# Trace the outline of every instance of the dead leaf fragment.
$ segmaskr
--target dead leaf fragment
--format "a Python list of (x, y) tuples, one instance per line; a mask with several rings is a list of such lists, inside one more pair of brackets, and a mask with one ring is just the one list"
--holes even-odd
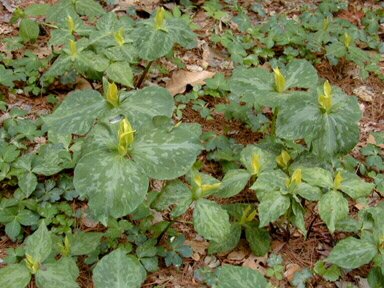
[(294, 279), (295, 273), (302, 269), (301, 268), (298, 264), (292, 263), (291, 263), (286, 266), (286, 271), (284, 273), (284, 277), (290, 282)]
[(194, 86), (195, 85), (201, 85), (205, 84), (205, 80), (209, 78), (212, 78), (215, 74), (214, 72), (206, 71), (196, 72), (192, 72), (183, 70), (179, 70), (179, 71), (174, 72), (172, 76), (170, 81), (167, 83), (166, 87), (173, 96), (185, 92), (187, 84)]
[(241, 251), (232, 251), (229, 255), (228, 253), (227, 259), (230, 260), (236, 261), (240, 261), (244, 259), (246, 255), (244, 251), (240, 250)]
[(364, 85), (358, 87), (353, 90), (353, 93), (357, 96), (362, 100), (366, 102), (372, 102), (374, 97), (374, 93), (368, 86)]

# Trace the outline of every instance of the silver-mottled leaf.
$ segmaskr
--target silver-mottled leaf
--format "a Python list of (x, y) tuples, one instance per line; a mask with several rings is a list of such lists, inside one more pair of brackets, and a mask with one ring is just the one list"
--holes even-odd
[(286, 182), (288, 179), (288, 177), (283, 171), (279, 170), (274, 170), (272, 171), (266, 171), (261, 173), (255, 182), (250, 188), (255, 191), (257, 196), (259, 200), (262, 200), (264, 196), (274, 191), (286, 190)]
[(241, 225), (232, 222), (230, 232), (226, 238), (219, 242), (215, 242), (211, 241), (209, 246), (208, 249), (208, 254), (223, 253), (229, 252), (233, 250), (238, 244), (240, 240), (242, 230)]
[(271, 244), (271, 238), (268, 232), (264, 229), (257, 226), (256, 222), (251, 222), (251, 223), (247, 225), (245, 229), (246, 237), (253, 254), (257, 256), (264, 256), (269, 251)]
[(259, 216), (260, 222), (260, 227), (263, 227), (276, 220), (281, 216), (284, 215), (290, 206), (290, 201), (289, 197), (281, 194), (280, 191), (272, 191), (265, 194), (262, 199), (258, 207)]
[(89, 254), (95, 250), (98, 246), (100, 243), (101, 238), (103, 235), (102, 233), (92, 232), (87, 232), (79, 231), (72, 234), (68, 234), (68, 236), (70, 243), (71, 255), (76, 256), (85, 255)]
[(257, 271), (250, 268), (230, 265), (223, 265), (217, 269), (216, 273), (218, 279), (217, 288), (231, 288), (235, 287), (240, 288), (266, 288), (268, 284), (267, 281), (260, 272)]
[(114, 82), (122, 84), (128, 87), (133, 87), (133, 73), (128, 62), (117, 62), (110, 64), (110, 65), (105, 72), (107, 77)]
[(79, 275), (79, 271), (74, 259), (69, 257), (63, 257), (59, 261), (52, 263), (46, 264), (37, 272), (35, 277), (37, 286), (39, 288), (80, 288), (76, 281)]
[(298, 194), (299, 195), (303, 198), (310, 201), (319, 201), (322, 195), (321, 189), (318, 187), (310, 185), (304, 182), (302, 182), (295, 188), (294, 193)]
[(0, 287), (5, 288), (22, 288), (26, 287), (29, 283), (31, 279), (31, 275), (24, 263), (20, 263), (18, 264), (12, 264), (0, 269)]
[(319, 207), (319, 213), (321, 218), (326, 224), (331, 233), (335, 232), (335, 226), (337, 222), (344, 219), (348, 217), (349, 210), (348, 206), (348, 202), (341, 193), (337, 191), (331, 190), (323, 195), (318, 203)]
[(131, 256), (127, 256), (124, 250), (118, 249), (103, 257), (97, 264), (93, 271), (93, 281), (95, 285), (95, 288), (139, 288), (146, 278), (146, 274), (145, 270), (137, 259)]
[(286, 84), (287, 88), (295, 87), (298, 88), (306, 88), (308, 89), (316, 86), (318, 81), (317, 71), (316, 70), (311, 63), (305, 60), (294, 60), (288, 64), (285, 72), (286, 78)]
[(219, 242), (223, 241), (229, 235), (230, 231), (231, 225), (229, 221), (229, 217), (227, 211), (220, 207), (217, 203), (204, 199), (199, 199), (196, 203), (193, 215), (194, 226), (196, 231), (202, 236), (208, 240)]
[(301, 168), (300, 166), (300, 168), (302, 172), (302, 177), (304, 181), (311, 185), (316, 186), (323, 188), (329, 188), (333, 187), (333, 180), (332, 173), (329, 171), (322, 168), (316, 167), (305, 167)]
[(160, 129), (152, 124), (142, 128), (141, 133), (137, 133), (131, 154), (134, 161), (141, 167), (149, 177), (156, 179), (173, 179), (183, 175), (191, 168), (201, 150), (199, 139), (201, 132), (200, 126), (196, 124), (182, 124), (170, 130)]
[(243, 190), (248, 182), (251, 176), (246, 170), (242, 169), (234, 169), (227, 172), (222, 180), (222, 185), (219, 191), (215, 193), (215, 196), (223, 198), (227, 198), (235, 196)]
[(98, 150), (97, 151), (89, 153), (80, 159), (75, 169), (74, 176), (74, 185), (79, 194), (88, 197), (90, 207), (98, 219), (104, 222), (108, 216), (112, 216), (116, 218), (124, 216), (133, 211), (144, 201), (147, 191), (149, 182), (147, 177), (143, 174), (141, 169), (131, 160), (121, 156), (116, 151)]
[(248, 145), (241, 151), (240, 156), (240, 160), (241, 162), (248, 171), (252, 174), (254, 171), (253, 172), (252, 160), (254, 155), (255, 155), (259, 156), (260, 162), (260, 171), (257, 172), (260, 173), (264, 171), (273, 170), (277, 165), (275, 158), (275, 155), (274, 155), (270, 152), (258, 147), (255, 145)]
[(49, 130), (54, 130), (64, 134), (69, 134), (69, 133), (82, 135), (87, 133), (92, 126), (95, 120), (107, 107), (107, 103), (100, 94), (100, 93), (94, 90), (83, 90), (81, 91), (76, 91), (68, 95), (58, 108), (50, 115), (43, 117), (43, 119)]
[(343, 180), (340, 185), (339, 190), (343, 191), (345, 193), (349, 196), (354, 199), (356, 199), (370, 195), (370, 194), (375, 186), (374, 183), (368, 183), (358, 176), (356, 174), (343, 170), (341, 173)]
[(345, 269), (354, 269), (359, 267), (370, 262), (373, 258), (378, 252), (378, 251), (375, 245), (369, 242), (359, 239), (353, 237), (349, 237), (342, 240), (336, 244), (326, 261), (337, 265)]
[(25, 240), (25, 250), (26, 254), (30, 255), (34, 261), (41, 263), (48, 258), (52, 250), (52, 239), (50, 233), (47, 228), (43, 220), (37, 230)]

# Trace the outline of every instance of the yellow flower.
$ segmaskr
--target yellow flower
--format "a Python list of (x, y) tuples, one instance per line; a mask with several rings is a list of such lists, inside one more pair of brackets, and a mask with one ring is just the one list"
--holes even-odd
[(163, 30), (165, 25), (165, 9), (162, 7), (158, 9), (155, 16), (155, 25), (156, 29), (161, 30)]
[(336, 189), (336, 190), (340, 188), (341, 184), (344, 180), (344, 178), (342, 176), (340, 171), (338, 171), (334, 179), (334, 189)]
[(68, 15), (67, 20), (67, 22), (68, 28), (71, 34), (73, 34), (75, 31), (75, 25), (74, 21), (72, 17)]
[(282, 74), (278, 67), (274, 68), (273, 67), (275, 82), (275, 88), (277, 92), (282, 93), (285, 89), (286, 84), (286, 80), (284, 76)]
[(328, 113), (331, 111), (333, 99), (332, 94), (332, 88), (330, 84), (327, 79), (324, 84), (323, 87), (323, 94), (319, 96), (318, 101), (322, 109), (327, 113)]
[(36, 261), (35, 261), (31, 255), (27, 254), (26, 255), (26, 260), (25, 258), (26, 265), (29, 270), (31, 273), (32, 274), (36, 274), (37, 272), (40, 268), (40, 264)]
[(349, 48), (351, 44), (353, 39), (352, 39), (351, 35), (350, 35), (347, 33), (345, 33), (344, 36), (344, 44), (347, 49)]
[(252, 157), (251, 165), (252, 167), (252, 174), (254, 175), (258, 175), (260, 173), (261, 167), (261, 160), (259, 155), (257, 154), (253, 154)]
[(116, 84), (112, 82), (113, 83), (109, 83), (108, 81), (108, 85), (106, 93), (106, 98), (109, 103), (115, 107), (117, 107), (119, 104), (119, 99), (118, 90)]
[(290, 160), (291, 160), (291, 158), (288, 152), (284, 150), (283, 150), (280, 155), (276, 157), (276, 161), (279, 166), (283, 168), (287, 168)]
[(116, 31), (114, 34), (114, 38), (116, 42), (117, 42), (119, 46), (123, 46), (125, 44), (124, 33), (124, 29), (123, 27), (119, 29), (117, 33)]
[(294, 183), (298, 185), (301, 184), (302, 180), (302, 170), (300, 169), (296, 169), (293, 173), (291, 177), (291, 179), (290, 184)]
[(119, 143), (118, 146), (118, 150), (119, 154), (124, 156), (127, 155), (130, 146), (134, 141), (134, 133), (137, 131), (132, 128), (132, 127), (130, 123), (127, 118), (124, 118), (120, 123), (118, 134)]

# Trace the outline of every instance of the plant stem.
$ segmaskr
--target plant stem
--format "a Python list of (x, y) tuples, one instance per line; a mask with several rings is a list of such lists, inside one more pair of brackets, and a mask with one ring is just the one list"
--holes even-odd
[(149, 61), (145, 68), (145, 69), (137, 82), (135, 86), (136, 89), (139, 89), (141, 86), (145, 78), (148, 73), (151, 66), (153, 62), (154, 61)]

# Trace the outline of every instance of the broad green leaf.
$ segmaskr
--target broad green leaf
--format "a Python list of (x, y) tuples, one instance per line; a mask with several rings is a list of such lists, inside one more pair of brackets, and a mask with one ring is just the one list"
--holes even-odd
[(201, 150), (199, 138), (201, 131), (200, 126), (195, 124), (182, 124), (169, 130), (164, 129), (160, 129), (152, 124), (143, 127), (141, 132), (136, 134), (136, 139), (133, 145), (131, 154), (134, 161), (149, 177), (162, 180), (169, 179), (173, 179), (183, 175), (191, 168)]
[(37, 230), (25, 240), (25, 251), (27, 255), (31, 256), (34, 261), (41, 263), (48, 258), (51, 252), (52, 248), (52, 239), (50, 233), (47, 228), (44, 222), (42, 222)]
[(331, 265), (330, 267), (327, 267), (326, 263), (323, 261), (317, 261), (314, 267), (314, 272), (317, 274), (322, 276), (325, 280), (334, 282), (335, 281), (340, 277), (342, 272), (341, 271), (339, 267), (335, 265)]
[(233, 250), (238, 244), (240, 240), (242, 230), (240, 225), (236, 223), (232, 223), (231, 226), (229, 235), (222, 241), (218, 242), (210, 242), (210, 244), (208, 248), (208, 254), (223, 253), (229, 252)]
[(115, 62), (110, 65), (105, 72), (107, 77), (113, 81), (124, 85), (128, 87), (133, 87), (133, 73), (128, 62)]
[(35, 174), (31, 172), (26, 172), (19, 175), (18, 176), (18, 184), (23, 193), (24, 197), (27, 198), (29, 197), (36, 188), (37, 184), (37, 178)]
[(75, 2), (75, 6), (76, 12), (80, 14), (81, 15), (85, 15), (91, 17), (95, 17), (100, 16), (105, 13), (105, 12), (102, 6), (97, 2), (93, 0), (76, 0)]
[(357, 199), (363, 197), (369, 196), (375, 186), (374, 183), (368, 183), (355, 174), (343, 170), (341, 173), (343, 180), (340, 185), (339, 190), (343, 191), (345, 193), (349, 196), (354, 199)]
[(323, 188), (332, 188), (333, 186), (333, 180), (332, 173), (322, 168), (316, 167), (312, 168), (308, 167), (303, 167), (302, 169), (301, 167), (302, 173), (302, 177), (304, 181), (311, 185), (316, 186)]
[[(249, 172), (253, 175), (259, 175), (262, 171), (273, 170), (277, 165), (275, 159), (275, 155), (254, 145), (248, 145), (241, 151), (240, 156), (240, 160)], [(259, 163), (255, 163), (256, 160)]]
[(30, 5), (24, 9), (25, 14), (29, 16), (43, 16), (47, 15), (48, 10), (50, 7), (50, 5), (48, 4), (33, 4), (31, 5)]
[(145, 270), (136, 258), (129, 256), (125, 254), (124, 250), (118, 249), (103, 257), (97, 264), (93, 271), (93, 281), (96, 288), (139, 288), (146, 278), (146, 274)]
[(197, 39), (196, 34), (192, 32), (188, 25), (183, 19), (179, 18), (174, 18), (170, 19), (167, 19), (167, 27), (169, 32), (173, 37), (175, 42), (179, 44), (183, 47), (187, 49), (191, 49), (196, 47), (197, 43)]
[(15, 241), (17, 236), (20, 234), (21, 228), (21, 227), (17, 219), (15, 219), (5, 225), (5, 232), (9, 238), (13, 241)]
[(251, 189), (255, 191), (257, 196), (259, 200), (262, 200), (264, 196), (268, 195), (270, 192), (283, 190), (282, 191), (286, 190), (286, 183), (289, 178), (288, 177), (285, 173), (280, 170), (274, 170), (272, 171), (266, 171), (261, 173), (255, 182), (251, 187)]
[(384, 286), (384, 275), (379, 267), (376, 267), (372, 268), (368, 275), (368, 282), (370, 286), (370, 288), (380, 288)]
[[(174, 44), (174, 40), (170, 32), (165, 31), (160, 29), (156, 29), (154, 25), (151, 22), (141, 23), (141, 25), (135, 29), (133, 37), (134, 37), (134, 43), (135, 47), (140, 54), (140, 58), (145, 60), (152, 61), (160, 58), (164, 56), (170, 52)], [(150, 18), (149, 21), (153, 21)]]
[(218, 281), (216, 288), (231, 288), (235, 287), (240, 288), (267, 288), (268, 286), (267, 280), (265, 279), (261, 273), (255, 270), (246, 267), (242, 267), (230, 265), (223, 265), (217, 269), (216, 273)]
[(101, 55), (96, 54), (92, 51), (86, 50), (87, 51), (82, 51), (78, 56), (75, 63), (77, 68), (80, 72), (87, 73), (89, 69), (99, 72), (103, 72), (108, 68), (109, 64), (109, 60), (105, 58)]
[(286, 84), (287, 88), (296, 87), (301, 88), (305, 88), (309, 89), (317, 85), (318, 79), (317, 72), (313, 65), (309, 62), (305, 60), (294, 60), (287, 65), (287, 69), (284, 73), (286, 76)]
[(331, 190), (323, 195), (320, 200), (318, 204), (320, 217), (326, 224), (331, 233), (335, 232), (336, 223), (341, 220), (347, 218), (349, 211), (348, 205), (348, 201), (345, 199), (341, 193), (337, 191)]
[(179, 180), (173, 180), (166, 185), (162, 190), (152, 205), (157, 210), (162, 211), (169, 208), (169, 206), (173, 205), (177, 206), (172, 210), (172, 217), (178, 217), (185, 212), (192, 202), (192, 194), (189, 188), (183, 183)]
[(261, 200), (258, 207), (260, 223), (260, 227), (263, 227), (276, 220), (281, 216), (286, 213), (286, 212), (290, 206), (290, 201), (289, 197), (283, 195), (278, 191), (272, 191), (265, 194)]
[(33, 167), (32, 172), (39, 175), (50, 176), (55, 174), (66, 168), (73, 168), (73, 162), (72, 164), (71, 154), (68, 150), (64, 149), (63, 145), (59, 144), (43, 144), (40, 148), (37, 154), (33, 159), (32, 163)]
[(22, 39), (25, 42), (30, 41), (34, 41), (38, 38), (40, 29), (38, 23), (30, 19), (26, 18), (25, 18), (21, 20), (19, 28), (19, 35)]
[(136, 130), (137, 129), (149, 120), (152, 120), (152, 118), (159, 115), (164, 116), (171, 117), (174, 109), (174, 99), (170, 94), (167, 89), (161, 87), (155, 86), (151, 86), (138, 90), (127, 92), (122, 92), (120, 96), (122, 100), (121, 106), (121, 110), (123, 114), (127, 115), (128, 119), (132, 122)]
[(291, 206), (292, 212), (290, 215), (290, 220), (298, 229), (305, 237), (307, 233), (307, 231), (305, 221), (305, 210), (300, 203), (298, 203), (295, 199), (291, 199)]
[(0, 269), (0, 287), (5, 288), (22, 288), (27, 287), (31, 279), (31, 275), (29, 271), (26, 266), (22, 263), (18, 263), (20, 264), (12, 264)]
[(234, 169), (227, 172), (222, 180), (222, 185), (219, 191), (215, 193), (215, 196), (223, 198), (227, 198), (235, 196), (243, 190), (248, 182), (251, 176), (250, 173), (243, 169)]
[(253, 254), (257, 256), (264, 256), (269, 251), (271, 244), (271, 238), (268, 232), (268, 231), (258, 227), (255, 223), (251, 223), (246, 226), (245, 231), (246, 238), (248, 242)]
[(58, 108), (51, 114), (43, 118), (43, 119), (49, 130), (57, 131), (63, 134), (75, 134), (82, 135), (87, 133), (92, 126), (95, 120), (102, 112), (107, 107), (107, 103), (101, 95), (96, 90), (84, 90), (80, 91), (76, 91), (69, 94)]
[(28, 226), (37, 225), (40, 218), (41, 217), (37, 214), (29, 210), (25, 209), (23, 209), (18, 213), (16, 217), (19, 223), (25, 226)]
[(55, 4), (51, 6), (47, 13), (47, 21), (50, 22), (59, 22), (64, 17), (68, 15), (72, 17), (74, 17), (78, 16), (75, 11), (74, 7), (73, 2), (72, 0), (62, 0), (55, 3)]
[(227, 211), (220, 207), (217, 203), (204, 199), (199, 199), (196, 203), (193, 214), (194, 227), (198, 234), (199, 234), (208, 240), (211, 240), (215, 242), (221, 242), (229, 236), (231, 226), (229, 221), (229, 217)]
[(299, 195), (303, 198), (310, 201), (319, 201), (322, 195), (321, 189), (315, 186), (312, 186), (304, 182), (302, 182), (295, 188), (294, 193)]
[(124, 158), (115, 151), (103, 150), (98, 150), (93, 153), (89, 153), (80, 159), (74, 171), (74, 185), (79, 194), (88, 197), (90, 207), (100, 221), (106, 221), (107, 217), (110, 215), (116, 218), (124, 216), (132, 212), (144, 201), (147, 191), (149, 182), (147, 176), (144, 175), (138, 165), (131, 160)]
[(326, 159), (338, 154), (342, 154), (348, 152), (356, 145), (359, 135), (359, 129), (357, 124), (361, 116), (361, 112), (355, 97), (350, 97), (344, 94), (340, 90), (335, 89), (333, 96), (334, 103), (329, 113), (323, 113), (315, 97), (304, 99), (296, 97), (289, 98), (284, 106), (282, 106), (277, 118), (276, 131), (277, 136), (289, 140), (305, 139), (307, 144), (311, 144), (313, 152), (321, 158)]
[(44, 86), (48, 84), (46, 82), (52, 81), (57, 77), (64, 74), (66, 72), (70, 70), (73, 66), (73, 64), (70, 57), (67, 55), (61, 54), (56, 60), (50, 67), (42, 76), (40, 80), (41, 85)]
[(87, 232), (79, 231), (73, 234), (68, 234), (68, 238), (70, 243), (70, 249), (71, 255), (76, 256), (85, 255), (89, 254), (95, 250), (98, 246), (100, 243), (101, 238), (103, 235), (102, 233), (92, 232)]
[(73, 258), (65, 257), (54, 263), (44, 264), (44, 269), (39, 269), (35, 276), (37, 287), (40, 288), (76, 288), (81, 287), (75, 282), (79, 275), (79, 271), (75, 261)]
[(376, 246), (371, 243), (352, 237), (349, 237), (338, 242), (331, 252), (328, 258), (326, 258), (326, 261), (337, 265), (345, 269), (355, 269), (365, 264), (368, 264), (378, 252)]

